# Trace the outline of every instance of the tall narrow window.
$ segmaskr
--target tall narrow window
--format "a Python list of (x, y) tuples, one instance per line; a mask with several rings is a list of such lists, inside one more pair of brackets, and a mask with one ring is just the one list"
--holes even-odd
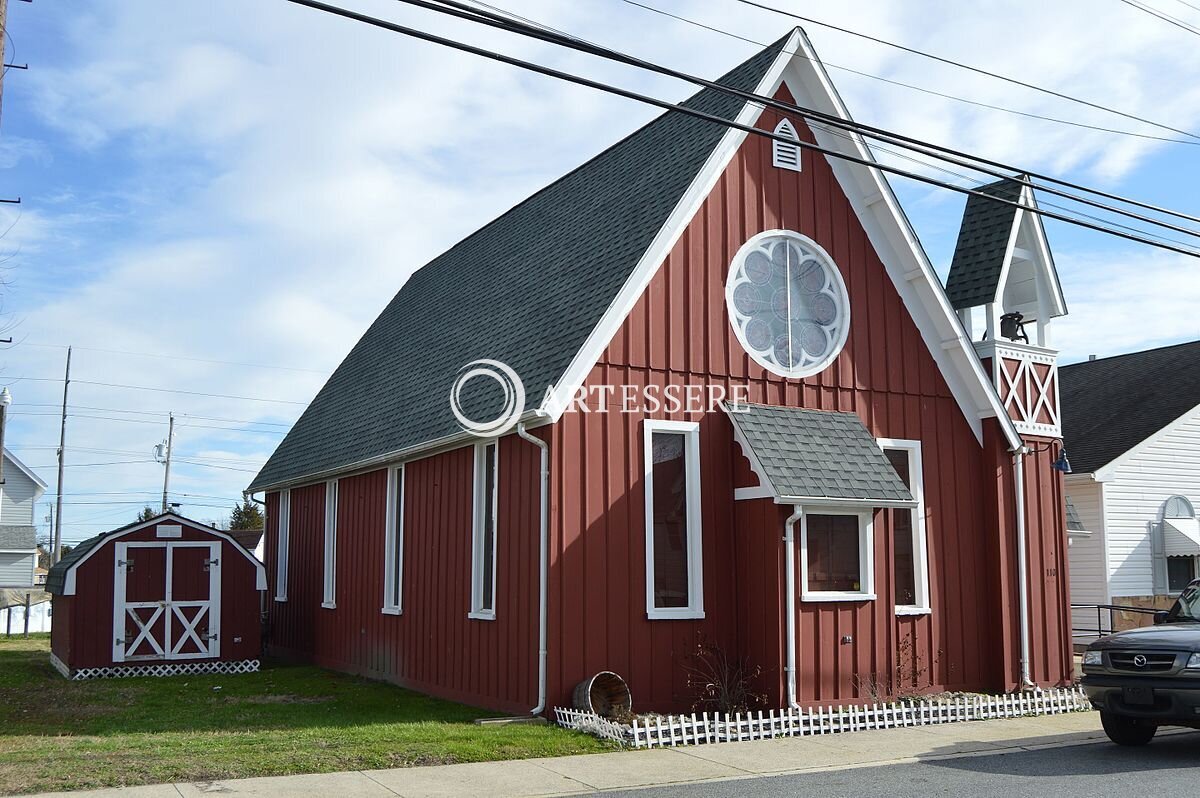
[(275, 600), (279, 602), (287, 602), (288, 561), (289, 555), (290, 491), (285, 489), (279, 493), (279, 516), (277, 524), (276, 579), (276, 591)]
[(489, 621), (495, 618), (495, 594), (497, 475), (498, 446), (496, 442), (477, 444), (475, 448), (474, 481), (474, 511), (472, 561), (472, 597), (470, 617)]
[[(772, 143), (773, 151), (773, 166), (798, 172), (802, 170), (802, 165), (799, 145), (775, 139)], [(799, 138), (794, 125), (787, 119), (782, 119), (774, 129), (775, 135), (790, 138), (798, 142)]]
[(405, 469), (402, 465), (389, 470), (386, 501), (385, 540), (385, 584), (384, 599), (382, 611), (386, 614), (401, 614), (402, 608), (403, 561), (404, 543), (404, 487)]
[(703, 597), (701, 552), (700, 479), (698, 423), (689, 422), (648, 421), (644, 431), (645, 463), (647, 616), (652, 619), (703, 618)]
[(338, 479), (326, 482), (326, 493), (324, 533), (324, 586), (322, 607), (331, 609), (336, 608), (336, 552), (338, 493)]
[(879, 440), (886, 457), (917, 503), (916, 508), (895, 508), (888, 510), (892, 531), (894, 600), (897, 614), (922, 614), (930, 612), (926, 542), (924, 523), (925, 510), (923, 500), (921, 445), (918, 440)]

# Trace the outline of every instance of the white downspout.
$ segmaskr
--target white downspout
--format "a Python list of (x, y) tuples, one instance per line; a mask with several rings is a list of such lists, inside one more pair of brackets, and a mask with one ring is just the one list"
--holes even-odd
[(529, 434), (523, 422), (518, 424), (516, 430), (519, 437), (537, 446), (540, 450), (539, 578), (539, 640), (538, 663), (538, 703), (529, 713), (534, 716), (540, 715), (545, 711), (547, 700), (548, 570), (549, 548), (549, 444), (538, 437)]
[(1026, 688), (1037, 688), (1031, 679), (1030, 664), (1027, 557), (1027, 533), (1025, 519), (1025, 488), (1023, 459), (1028, 450), (1025, 446), (1021, 446), (1014, 453), (1014, 482), (1016, 517), (1018, 575), (1021, 684)]
[(785, 670), (787, 681), (787, 698), (789, 707), (798, 709), (796, 673), (796, 634), (795, 625), (796, 603), (794, 525), (802, 517), (802, 507), (795, 504), (793, 513), (785, 520), (783, 543), (785, 547), (785, 602), (786, 624), (786, 663)]

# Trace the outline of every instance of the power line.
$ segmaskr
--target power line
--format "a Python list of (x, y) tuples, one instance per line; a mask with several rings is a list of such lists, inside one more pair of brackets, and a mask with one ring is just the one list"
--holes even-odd
[(964, 63), (893, 42), (877, 37), (773, 7), (753, 0), (734, 0), (743, 4), (874, 42), (915, 55), (1016, 85), (1061, 99), (1116, 115), (1196, 139), (1200, 139), (1200, 135), (1129, 113), (1117, 110), (1098, 103), (1086, 100)]
[[(438, 0), (439, 6), (424, 0), (398, 0), (401, 2), (497, 28), (662, 74), (748, 100), (759, 105), (801, 114), (808, 120), (819, 119), (846, 130), (850, 130), (986, 174), (995, 178), (1010, 179), (1077, 202), (1200, 238), (1200, 232), (1048, 186), (1036, 186), (1025, 176), (1035, 176), (1043, 180), (1200, 223), (1200, 218), (1111, 194), (974, 155), (867, 124), (850, 121), (834, 115), (730, 87), (693, 75), (676, 70), (560, 32), (539, 23), (526, 20), (524, 25), (514, 22), (511, 16), (477, 10), (454, 0)], [(1016, 176), (1005, 174), (995, 169), (1018, 172)], [(805, 54), (800, 55), (807, 60), (812, 60)]]
[(675, 103), (548, 67), (353, 11), (313, 0), (286, 0), (291, 3), (472, 54), (544, 75), (638, 101), (716, 124), (726, 128), (760, 136), (877, 170), (948, 189), (970, 196), (978, 196), (998, 204), (1019, 208), (1031, 213), (1162, 249), (1200, 258), (1200, 252), (1113, 229), (1076, 218), (988, 194), (880, 163), (874, 160), (844, 153), (754, 127)]
[[(187, 413), (178, 413), (177, 417), (182, 417), (241, 424), (250, 424), (283, 427), (292, 427), (292, 422), (281, 422), (259, 421), (244, 419), (235, 419), (223, 417), (217, 417)], [(79, 410), (143, 415), (161, 417), (167, 416), (170, 411), (153, 411), (77, 405), (68, 405), (68, 410)], [(59, 407), (55, 404), (40, 403), (22, 403), (22, 407)]]
[[(825, 67), (941, 98), (990, 110), (1042, 121), (1117, 135), (1192, 146), (1200, 146), (1200, 141), (1192, 141), (1176, 138), (1113, 128), (1030, 112), (984, 102), (905, 82), (821, 60)], [(630, 5), (709, 31), (764, 48), (767, 43), (703, 23), (696, 20), (633, 0), (620, 0)], [(790, 54), (809, 60), (807, 54), (794, 52)]]
[[(76, 350), (171, 360), (175, 360), (260, 369), (269, 369), (316, 374), (326, 374), (322, 370), (221, 360), (124, 350), (90, 347), (84, 347), (74, 346)], [(36, 343), (22, 340), (9, 347), (26, 346), (66, 349), (66, 345), (60, 345), (45, 343)]]
[[(96, 386), (124, 389), (140, 390), (236, 400), (286, 404), (304, 406), (308, 404), (306, 402), (269, 398), (222, 394), (187, 390), (127, 384), (120, 384), (76, 379), (71, 382)], [(63, 378), (53, 378), (21, 376), (10, 378), (15, 381), (22, 381), (62, 382)]]
[(1195, 35), (1200, 35), (1200, 29), (1180, 19), (1145, 4), (1131, 0), (1119, 0), (1124, 4), (1148, 14)]

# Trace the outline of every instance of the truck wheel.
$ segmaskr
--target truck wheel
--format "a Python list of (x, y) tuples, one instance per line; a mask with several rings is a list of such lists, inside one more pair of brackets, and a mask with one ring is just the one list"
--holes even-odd
[(1103, 729), (1111, 741), (1119, 745), (1128, 746), (1140, 746), (1149, 743), (1157, 731), (1157, 727), (1153, 722), (1114, 714), (1101, 710), (1101, 718)]

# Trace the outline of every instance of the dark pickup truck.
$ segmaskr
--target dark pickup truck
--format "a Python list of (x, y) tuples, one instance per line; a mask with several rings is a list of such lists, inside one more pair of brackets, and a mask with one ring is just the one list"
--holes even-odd
[(1153, 738), (1159, 726), (1168, 725), (1200, 728), (1200, 583), (1199, 579), (1190, 583), (1170, 610), (1155, 614), (1153, 626), (1121, 632), (1096, 640), (1084, 654), (1082, 685), (1091, 703), (1100, 711), (1103, 728), (1113, 742), (1123, 745), (1144, 745)]

